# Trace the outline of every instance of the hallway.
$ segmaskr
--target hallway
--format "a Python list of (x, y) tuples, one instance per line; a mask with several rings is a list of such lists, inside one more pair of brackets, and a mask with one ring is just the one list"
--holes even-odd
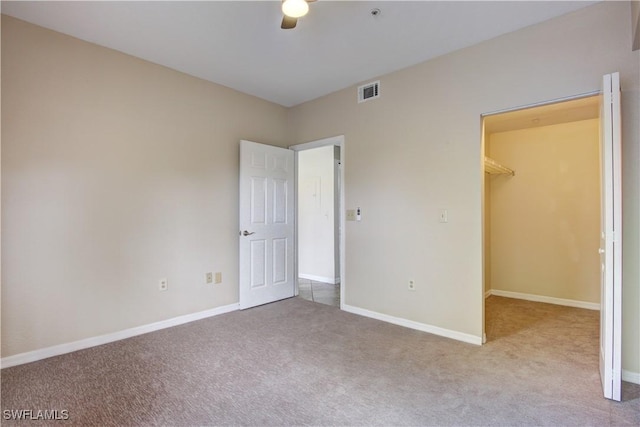
[(336, 307), (340, 307), (340, 284), (333, 284), (320, 282), (307, 279), (298, 278), (299, 292), (299, 296), (304, 299), (315, 302)]

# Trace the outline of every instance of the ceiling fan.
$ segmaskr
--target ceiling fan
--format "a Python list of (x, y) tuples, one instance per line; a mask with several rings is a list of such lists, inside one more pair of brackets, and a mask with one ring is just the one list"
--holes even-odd
[(299, 18), (307, 14), (309, 9), (309, 3), (315, 2), (317, 0), (283, 0), (282, 3), (283, 19), (281, 25), (281, 29), (292, 29), (296, 27), (297, 22)]

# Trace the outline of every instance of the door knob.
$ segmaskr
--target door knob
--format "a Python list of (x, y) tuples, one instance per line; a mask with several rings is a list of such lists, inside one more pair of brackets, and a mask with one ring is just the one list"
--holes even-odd
[(254, 232), (249, 232), (246, 230), (244, 230), (242, 234), (244, 235), (242, 236), (248, 236), (256, 233)]

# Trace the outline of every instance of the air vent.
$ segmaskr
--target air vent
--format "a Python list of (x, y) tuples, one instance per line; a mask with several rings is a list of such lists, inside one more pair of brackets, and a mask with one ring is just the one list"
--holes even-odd
[(369, 83), (358, 87), (358, 101), (359, 103), (367, 101), (373, 99), (380, 97), (379, 85), (380, 87), (380, 80), (375, 82)]

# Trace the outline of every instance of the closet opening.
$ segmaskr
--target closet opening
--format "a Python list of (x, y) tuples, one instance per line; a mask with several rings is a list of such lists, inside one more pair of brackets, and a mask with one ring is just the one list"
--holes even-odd
[(601, 195), (600, 190), (600, 114), (598, 96), (586, 96), (581, 98), (502, 113), (483, 117), (484, 184), (483, 191), (485, 330), (484, 338), (487, 342), (519, 334), (534, 342), (541, 336), (559, 335), (552, 351), (566, 351), (567, 337), (564, 332), (572, 330), (570, 347), (583, 345), (577, 340), (584, 339), (597, 346), (601, 295), (600, 244)]

